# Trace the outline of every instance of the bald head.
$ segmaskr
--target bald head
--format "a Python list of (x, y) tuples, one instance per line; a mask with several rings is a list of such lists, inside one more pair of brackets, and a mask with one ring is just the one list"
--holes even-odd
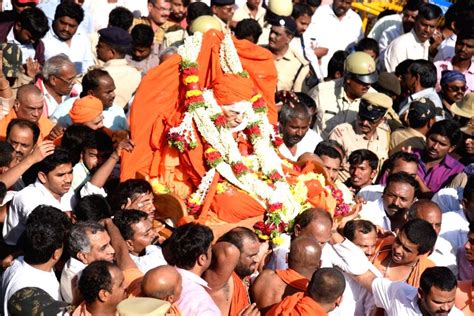
[(144, 296), (164, 300), (173, 303), (179, 299), (182, 288), (182, 278), (174, 266), (165, 265), (149, 270), (145, 275), (141, 285), (141, 289)]
[(320, 304), (323, 305), (327, 312), (329, 312), (335, 308), (340, 301), (345, 288), (346, 284), (343, 274), (336, 268), (321, 268), (314, 273), (312, 278), (308, 286), (308, 293), (310, 297)]
[(295, 219), (294, 226), (294, 237), (304, 236), (313, 238), (323, 247), (324, 244), (328, 242), (331, 237), (332, 222), (332, 218), (330, 214), (326, 211), (322, 209), (315, 208), (311, 208), (298, 215)]
[(17, 92), (17, 98), (14, 107), (18, 118), (27, 120), (32, 122), (37, 123), (43, 112), (44, 103), (44, 99), (43, 94), (39, 88), (32, 84), (28, 84), (20, 87)]
[(434, 230), (436, 231), (437, 235), (439, 235), (441, 227), (442, 219), (442, 213), (440, 207), (436, 203), (429, 200), (419, 200), (412, 205), (409, 211), (409, 220), (414, 219), (421, 219), (426, 221), (432, 225)]
[(308, 272), (309, 277), (320, 267), (321, 248), (318, 243), (314, 238), (302, 236), (292, 240), (288, 257), (288, 267), (304, 275), (304, 272)]

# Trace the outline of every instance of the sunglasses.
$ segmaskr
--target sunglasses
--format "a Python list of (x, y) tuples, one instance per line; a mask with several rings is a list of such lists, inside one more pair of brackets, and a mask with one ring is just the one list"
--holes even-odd
[(465, 92), (467, 91), (467, 87), (466, 85), (462, 86), (453, 86), (447, 85), (447, 89), (451, 91), (452, 92)]
[(378, 118), (372, 118), (368, 117), (358, 114), (360, 120), (363, 121), (367, 121), (372, 124), (376, 123), (382, 119), (382, 117)]

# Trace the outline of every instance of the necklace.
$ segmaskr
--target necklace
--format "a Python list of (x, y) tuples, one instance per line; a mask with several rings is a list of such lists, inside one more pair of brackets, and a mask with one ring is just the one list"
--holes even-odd
[[(417, 265), (418, 261), (416, 261), (410, 268), (410, 270), (408, 274), (407, 273), (406, 277), (401, 281), (406, 282), (413, 271), (413, 268)], [(384, 272), (383, 277), (385, 278), (392, 264), (392, 258), (390, 258), (386, 268)]]

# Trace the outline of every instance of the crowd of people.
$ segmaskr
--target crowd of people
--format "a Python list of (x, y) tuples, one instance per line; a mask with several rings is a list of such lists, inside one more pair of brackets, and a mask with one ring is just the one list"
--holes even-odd
[(367, 17), (354, 10), (349, 0), (2, 0), (0, 18), (0, 219), (2, 230), (0, 245), (0, 315), (185, 315), (242, 315), (474, 315), (474, 1), (459, 0), (444, 9), (422, 0), (406, 0)]

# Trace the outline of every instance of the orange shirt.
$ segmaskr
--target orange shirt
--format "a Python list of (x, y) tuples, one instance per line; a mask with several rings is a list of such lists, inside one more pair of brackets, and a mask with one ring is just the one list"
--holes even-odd
[(327, 312), (315, 301), (311, 297), (306, 296), (304, 292), (299, 292), (293, 295), (288, 296), (282, 300), (282, 302), (278, 303), (267, 312), (266, 316), (326, 316)]
[[(47, 118), (45, 116), (41, 116), (38, 122), (38, 124), (40, 131), (40, 135), (38, 140), (39, 142), (43, 140), (50, 133), (54, 126), (52, 122)], [(13, 108), (4, 118), (0, 120), (0, 140), (5, 140), (6, 138), (7, 128), (10, 121), (17, 118), (17, 116), (16, 112)]]

